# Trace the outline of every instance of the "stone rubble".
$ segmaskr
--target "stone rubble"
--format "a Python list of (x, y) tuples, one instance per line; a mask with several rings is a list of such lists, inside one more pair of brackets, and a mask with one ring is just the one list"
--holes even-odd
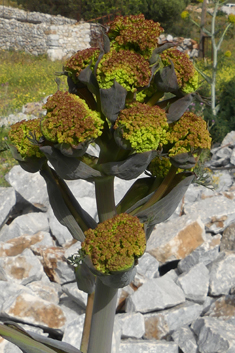
[[(169, 220), (156, 226), (148, 241), (146, 252), (137, 265), (137, 274), (131, 285), (119, 290), (113, 337), (112, 353), (183, 353), (235, 353), (235, 193), (234, 174), (235, 132), (230, 132), (220, 146), (212, 149), (212, 158), (208, 165), (213, 170), (212, 181), (218, 186), (213, 192), (197, 184), (191, 185), (181, 203)], [(75, 241), (65, 227), (56, 220), (48, 201), (45, 183), (39, 173), (30, 174), (15, 165), (6, 177), (11, 187), (0, 188), (0, 321), (11, 320), (18, 321), (30, 331), (36, 330), (41, 334), (52, 335), (79, 348), (82, 332), (87, 295), (78, 289), (76, 283), (66, 283), (75, 280), (73, 268), (65, 260), (80, 248), (80, 244)], [(97, 218), (94, 196), (94, 185), (81, 180), (67, 182), (80, 203), (93, 217)], [(115, 197), (117, 203), (133, 181), (127, 182), (117, 179), (115, 186)], [(0, 353), (16, 353), (21, 352), (14, 345), (0, 338)]]

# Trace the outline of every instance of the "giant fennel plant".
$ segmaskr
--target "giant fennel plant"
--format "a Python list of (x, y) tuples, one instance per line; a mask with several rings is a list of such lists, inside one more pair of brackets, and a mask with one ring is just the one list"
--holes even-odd
[[(168, 219), (176, 208), (190, 184), (196, 177), (193, 171), (202, 150), (210, 148), (211, 141), (205, 121), (188, 110), (198, 85), (198, 75), (187, 55), (179, 51), (170, 44), (158, 45), (158, 38), (163, 30), (158, 23), (145, 19), (143, 15), (136, 16), (117, 17), (102, 34), (100, 48), (91, 48), (77, 52), (66, 63), (62, 71), (68, 80), (68, 92), (58, 91), (50, 97), (45, 105), (47, 113), (43, 118), (27, 121), (22, 121), (11, 126), (9, 137), (9, 145), (13, 154), (23, 169), (33, 173), (39, 171), (46, 182), (50, 202), (56, 217), (70, 231), (72, 235), (81, 245), (80, 250), (68, 260), (74, 267), (77, 286), (88, 294), (88, 302), (82, 342), (80, 349), (67, 344), (26, 332), (13, 323), (0, 325), (0, 335), (16, 344), (25, 352), (57, 352), (110, 353), (111, 343), (118, 288), (128, 285), (135, 275), (135, 267), (145, 250), (147, 241), (155, 225)], [(98, 222), (83, 209), (73, 195), (64, 180), (82, 179), (95, 184)], [(118, 204), (115, 204), (114, 189), (114, 177), (126, 180), (136, 179), (133, 184)], [(97, 155), (91, 155), (89, 146), (96, 147)]]

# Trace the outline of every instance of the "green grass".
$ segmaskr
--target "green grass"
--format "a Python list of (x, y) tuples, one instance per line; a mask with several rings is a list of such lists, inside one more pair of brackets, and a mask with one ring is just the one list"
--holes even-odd
[[(22, 110), (22, 106), (29, 102), (37, 102), (41, 100), (45, 97), (56, 92), (57, 88), (55, 72), (62, 72), (63, 62), (59, 61), (52, 62), (45, 56), (33, 56), (24, 52), (6, 51), (0, 50), (0, 118)], [(13, 158), (9, 150), (5, 150), (8, 131), (6, 127), (0, 128), (0, 186), (9, 186), (4, 177), (9, 170), (17, 163)], [(60, 89), (63, 90), (67, 90), (66, 78), (62, 75)]]
[[(41, 100), (45, 97), (56, 92), (57, 88), (55, 72), (62, 71), (63, 62), (59, 61), (52, 62), (45, 56), (35, 56), (22, 52), (0, 50), (0, 116), (7, 116), (11, 113), (21, 111), (23, 105), (29, 102), (37, 102)], [(62, 82), (60, 89), (65, 90), (67, 87), (66, 82), (66, 78), (63, 76), (61, 80)]]

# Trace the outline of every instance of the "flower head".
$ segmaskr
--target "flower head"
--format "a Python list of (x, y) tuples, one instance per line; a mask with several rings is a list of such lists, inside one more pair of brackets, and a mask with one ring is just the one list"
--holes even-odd
[(137, 102), (129, 107), (121, 111), (114, 125), (114, 129), (119, 129), (121, 132), (122, 138), (129, 143), (134, 151), (138, 153), (154, 150), (166, 143), (168, 134), (167, 132), (168, 128), (167, 118), (164, 110), (163, 110), (157, 106), (151, 106)]
[(150, 163), (147, 168), (148, 172), (149, 170), (153, 176), (157, 176), (158, 177), (163, 178), (166, 176), (170, 169), (171, 165), (169, 158), (156, 156)]
[(85, 255), (89, 255), (96, 270), (97, 270), (105, 274), (111, 273), (109, 272), (126, 270), (132, 267), (134, 264), (135, 259), (143, 255), (146, 245), (145, 233), (143, 227), (138, 218), (127, 214), (123, 213), (101, 223), (94, 229), (90, 229), (85, 232), (86, 239), (82, 244), (82, 250)]
[[(26, 159), (30, 157), (35, 157), (40, 158), (44, 156), (37, 146), (32, 143), (29, 138), (33, 138), (32, 137), (32, 135), (36, 138), (36, 140), (39, 140), (42, 135), (42, 133), (40, 127), (40, 120), (42, 119), (35, 119), (31, 120), (27, 120), (29, 121), (24, 120), (11, 125), (11, 128), (9, 132), (9, 138), (12, 144), (15, 146), (17, 150), (20, 154), (23, 159)], [(32, 133), (32, 134), (31, 136), (30, 133)]]
[(184, 19), (188, 18), (189, 16), (189, 12), (185, 10), (185, 12), (184, 10), (181, 14), (181, 18)]
[(229, 22), (234, 24), (235, 22), (235, 15), (233, 14), (229, 14), (228, 16), (228, 20)]
[(223, 54), (227, 57), (231, 57), (232, 54), (230, 50), (228, 50)]
[(95, 139), (102, 134), (102, 130), (104, 122), (100, 117), (99, 113), (90, 109), (89, 108), (85, 101), (75, 95), (65, 92), (57, 91), (54, 95), (49, 98), (45, 106), (47, 110), (47, 115), (42, 119), (41, 126), (43, 134), (47, 140), (60, 144), (63, 143), (68, 144), (74, 147), (83, 142)]
[(169, 142), (174, 146), (170, 148), (169, 152), (169, 156), (173, 157), (178, 154), (199, 151), (203, 149), (209, 149), (211, 146), (211, 138), (207, 129), (206, 122), (202, 118), (191, 112), (186, 112), (178, 121), (171, 126), (170, 131), (170, 135)]
[(99, 63), (97, 69), (97, 80), (101, 88), (109, 88), (114, 84), (114, 79), (128, 91), (135, 92), (137, 87), (143, 87), (148, 85), (151, 75), (151, 71), (149, 67), (149, 62), (146, 60), (139, 54), (126, 50), (121, 50), (118, 52), (115, 50), (111, 50), (109, 53), (105, 54)]
[(64, 69), (72, 79), (76, 84), (76, 82), (78, 77), (81, 71), (84, 69), (91, 63), (91, 68), (93, 68), (98, 58), (100, 50), (96, 48), (90, 48), (83, 50), (79, 51), (67, 60), (64, 66)]
[(173, 62), (175, 71), (176, 73), (178, 84), (182, 91), (186, 93), (190, 93), (193, 92), (199, 87), (198, 74), (192, 63), (187, 55), (184, 53), (175, 48), (171, 48), (164, 51), (160, 54), (164, 66), (170, 65), (171, 64), (170, 60)]
[(158, 38), (160, 34), (164, 31), (160, 24), (151, 20), (146, 20), (143, 14), (138, 15), (125, 17), (121, 16), (117, 17), (110, 25), (108, 35), (112, 42), (112, 46), (114, 46), (117, 50), (121, 49), (133, 50), (143, 55), (148, 59), (151, 55), (152, 51), (158, 46)]

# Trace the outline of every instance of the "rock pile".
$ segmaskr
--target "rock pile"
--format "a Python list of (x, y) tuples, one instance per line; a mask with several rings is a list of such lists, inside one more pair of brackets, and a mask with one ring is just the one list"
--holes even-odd
[[(132, 284), (120, 290), (115, 320), (112, 353), (127, 353), (131, 351), (137, 353), (153, 352), (158, 353), (198, 353), (235, 352), (235, 189), (233, 172), (235, 168), (235, 132), (230, 132), (220, 146), (212, 150), (212, 159), (207, 167), (226, 168), (213, 171), (212, 179), (219, 186), (213, 191), (196, 184), (191, 185), (181, 203), (169, 220), (156, 226), (148, 242), (146, 252), (137, 265), (137, 274)], [(66, 283), (74, 280), (73, 268), (68, 265), (66, 258), (78, 250), (80, 244), (73, 240), (69, 232), (56, 219), (49, 204), (44, 179), (38, 174), (29, 174), (16, 165), (6, 177), (11, 186), (0, 190), (0, 321), (11, 320), (19, 322), (28, 330), (60, 339), (79, 348), (80, 344), (86, 303), (86, 294), (77, 289), (76, 283)], [(93, 184), (80, 180), (67, 182), (70, 188), (84, 209), (97, 219)], [(115, 195), (117, 203), (133, 181), (127, 182), (117, 179), (115, 186)], [(0, 353), (16, 353), (21, 352), (16, 346), (0, 338)]]
[(190, 58), (198, 57), (198, 53), (199, 47), (198, 43), (194, 40), (190, 38), (176, 37), (171, 36), (173, 35), (167, 34), (169, 35), (161, 34), (159, 38), (159, 44), (172, 43), (176, 45), (177, 49), (184, 52), (188, 54)]

